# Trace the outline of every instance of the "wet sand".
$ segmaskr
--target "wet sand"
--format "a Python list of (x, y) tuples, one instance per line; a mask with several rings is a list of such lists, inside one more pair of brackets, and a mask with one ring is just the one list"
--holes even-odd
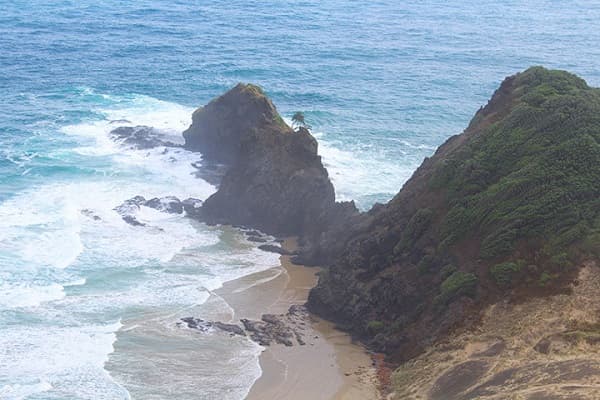
[[(382, 398), (378, 395), (376, 372), (370, 356), (363, 347), (352, 342), (350, 336), (334, 328), (333, 324), (313, 316), (306, 322), (305, 338), (306, 345), (287, 346), (276, 344), (266, 347), (260, 357), (262, 375), (251, 388), (247, 400), (267, 400), (271, 399), (290, 400), (310, 399), (315, 400), (359, 400), (374, 400)], [(235, 313), (233, 321), (242, 318), (259, 319), (264, 313), (281, 314), (285, 313), (292, 304), (304, 304), (312, 287), (316, 284), (318, 268), (310, 268), (291, 264), (289, 256), (281, 256), (281, 266), (226, 283), (217, 293), (231, 305)], [(284, 248), (291, 249), (295, 248), (295, 241), (291, 238), (284, 243)]]

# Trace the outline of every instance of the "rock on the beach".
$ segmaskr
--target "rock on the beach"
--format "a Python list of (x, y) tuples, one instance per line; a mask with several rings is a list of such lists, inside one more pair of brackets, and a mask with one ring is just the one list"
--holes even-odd
[(232, 334), (243, 336), (247, 336), (243, 329), (239, 326), (235, 324), (229, 324), (221, 322), (215, 322), (214, 321), (213, 326), (223, 331), (228, 332)]
[(236, 324), (225, 323), (217, 321), (206, 321), (202, 319), (191, 317), (180, 318), (189, 328), (197, 330), (201, 332), (206, 332), (212, 328), (218, 329), (233, 335), (248, 336), (255, 342), (263, 346), (269, 346), (274, 343), (290, 346), (294, 346), (294, 341), (300, 345), (307, 344), (303, 337), (306, 323), (309, 317), (308, 312), (304, 306), (298, 305), (292, 305), (286, 314), (265, 314), (258, 320), (241, 319), (242, 327)]
[(249, 334), (250, 338), (259, 344), (265, 346), (270, 346), (273, 342), (289, 346), (294, 346), (293, 338), (300, 345), (307, 344), (303, 338), (304, 325), (308, 318), (308, 312), (304, 306), (296, 305), (292, 305), (286, 314), (274, 315), (276, 314), (264, 314), (259, 321), (246, 319), (242, 319), (241, 321), (245, 329)]
[(185, 322), (189, 328), (198, 330), (202, 332), (206, 332), (211, 328), (215, 328), (233, 335), (246, 336), (246, 334), (242, 328), (238, 325), (234, 324), (230, 324), (216, 321), (217, 322), (205, 321), (205, 320), (192, 317), (181, 318), (181, 321)]

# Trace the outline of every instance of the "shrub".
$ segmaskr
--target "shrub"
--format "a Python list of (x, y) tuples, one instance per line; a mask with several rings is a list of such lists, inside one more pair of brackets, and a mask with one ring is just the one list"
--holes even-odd
[(434, 263), (435, 258), (431, 255), (425, 255), (425, 256), (421, 258), (421, 259), (417, 265), (417, 269), (419, 274), (423, 275), (429, 272), (430, 272), (431, 269)]
[(401, 238), (394, 248), (393, 251), (395, 255), (398, 255), (409, 249), (423, 234), (427, 229), (433, 217), (433, 212), (428, 208), (423, 208), (416, 211), (413, 215), (402, 233)]
[(557, 268), (567, 268), (571, 266), (571, 261), (570, 261), (567, 253), (565, 252), (560, 252), (562, 253), (555, 254), (551, 257), (550, 261), (551, 265)]
[(540, 286), (544, 287), (554, 279), (554, 276), (546, 271), (541, 273), (538, 282), (539, 286)]
[(435, 298), (435, 303), (440, 304), (446, 304), (462, 296), (474, 296), (475, 294), (478, 280), (475, 274), (458, 271), (456, 271), (441, 283), (440, 294)]
[(522, 264), (513, 262), (505, 262), (500, 264), (495, 265), (490, 268), (490, 272), (494, 280), (499, 286), (506, 287), (511, 285), (516, 274), (518, 274), (521, 270)]
[(442, 279), (445, 279), (452, 275), (453, 273), (457, 271), (457, 269), (455, 265), (451, 264), (446, 264), (440, 271), (440, 275)]
[(372, 320), (368, 322), (367, 326), (367, 330), (372, 334), (376, 334), (382, 331), (385, 325), (382, 321), (374, 320)]

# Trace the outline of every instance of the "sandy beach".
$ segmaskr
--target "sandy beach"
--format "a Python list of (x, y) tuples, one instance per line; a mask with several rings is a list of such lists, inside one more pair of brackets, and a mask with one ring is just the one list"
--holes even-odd
[[(306, 324), (305, 331), (306, 345), (287, 346), (276, 344), (266, 347), (260, 357), (262, 375), (255, 383), (246, 399), (252, 400), (265, 399), (298, 400), (302, 399), (325, 400), (359, 400), (375, 400), (380, 399), (375, 369), (370, 356), (362, 346), (353, 342), (348, 334), (335, 329), (333, 324), (311, 315)], [(291, 264), (289, 256), (281, 256), (281, 266), (226, 283), (217, 293), (227, 301), (235, 311), (234, 320), (242, 318), (260, 319), (261, 315), (266, 313), (285, 314), (292, 304), (304, 304), (312, 287), (316, 284), (318, 268), (310, 268)], [(286, 249), (294, 249), (296, 245), (294, 239), (287, 239), (283, 245)]]

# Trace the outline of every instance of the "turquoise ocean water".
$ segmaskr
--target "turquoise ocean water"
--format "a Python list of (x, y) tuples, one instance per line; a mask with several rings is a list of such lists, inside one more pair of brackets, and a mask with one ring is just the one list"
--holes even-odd
[[(257, 358), (261, 348), (248, 341), (211, 334), (201, 336), (176, 327), (177, 318), (187, 315), (225, 318), (232, 310), (212, 292), (226, 281), (277, 265), (277, 257), (257, 250), (233, 229), (209, 228), (183, 218), (143, 209), (138, 217), (149, 225), (143, 228), (128, 226), (112, 208), (134, 195), (206, 198), (215, 188), (190, 174), (199, 156), (182, 151), (130, 150), (111, 141), (107, 133), (120, 124), (151, 125), (175, 139), (189, 124), (192, 110), (241, 81), (261, 84), (285, 117), (302, 110), (311, 124), (340, 199), (354, 199), (363, 210), (375, 202), (390, 199), (421, 161), (449, 136), (460, 132), (504, 77), (534, 64), (575, 71), (593, 85), (600, 86), (600, 3), (595, 1), (346, 1), (113, 1), (0, 1), (0, 399), (242, 399), (260, 373)], [(90, 219), (88, 209), (101, 220)]]

